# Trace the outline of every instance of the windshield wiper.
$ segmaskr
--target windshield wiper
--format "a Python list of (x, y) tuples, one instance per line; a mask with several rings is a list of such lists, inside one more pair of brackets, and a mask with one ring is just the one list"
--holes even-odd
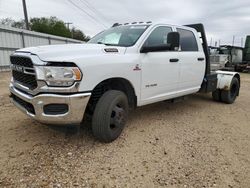
[(97, 42), (97, 44), (103, 44), (107, 46), (113, 46), (115, 44), (110, 44), (101, 42)]

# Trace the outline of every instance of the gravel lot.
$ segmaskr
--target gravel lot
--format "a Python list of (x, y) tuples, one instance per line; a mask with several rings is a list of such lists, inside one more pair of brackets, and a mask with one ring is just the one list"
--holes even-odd
[(242, 74), (242, 81), (241, 94), (234, 105), (228, 105), (214, 102), (210, 95), (197, 94), (190, 96), (188, 100), (174, 104), (163, 102), (139, 108), (130, 115), (130, 119), (121, 137), (111, 144), (103, 144), (96, 141), (93, 137), (89, 128), (83, 127), (78, 134), (76, 128), (68, 127), (49, 127), (35, 122), (24, 115), (9, 102), (8, 91), (9, 73), (0, 73), (0, 187), (135, 187), (238, 187), (250, 187), (250, 74)]

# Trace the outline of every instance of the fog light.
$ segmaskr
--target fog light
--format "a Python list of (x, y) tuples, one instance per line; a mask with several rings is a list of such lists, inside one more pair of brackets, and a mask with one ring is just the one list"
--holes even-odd
[(67, 104), (47, 104), (49, 105), (45, 105), (43, 108), (45, 114), (50, 115), (58, 115), (67, 113), (69, 110), (69, 108)]

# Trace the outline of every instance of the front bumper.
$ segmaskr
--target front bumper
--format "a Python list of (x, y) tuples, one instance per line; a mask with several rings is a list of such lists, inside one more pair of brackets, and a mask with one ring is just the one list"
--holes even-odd
[[(10, 85), (11, 99), (12, 103), (19, 108), (19, 109), (30, 117), (42, 123), (49, 124), (61, 125), (70, 124), (77, 124), (81, 123), (90, 97), (92, 93), (84, 93), (67, 95), (53, 94), (41, 94), (34, 96), (25, 93), (15, 88), (12, 84)], [(55, 114), (51, 115), (45, 114), (44, 110), (44, 106), (50, 104), (64, 104), (68, 105), (68, 111), (63, 114)], [(23, 104), (27, 104), (34, 107), (33, 108), (34, 113), (27, 109)], [(19, 100), (15, 100), (15, 98), (19, 98)], [(22, 101), (20, 104), (20, 100)]]

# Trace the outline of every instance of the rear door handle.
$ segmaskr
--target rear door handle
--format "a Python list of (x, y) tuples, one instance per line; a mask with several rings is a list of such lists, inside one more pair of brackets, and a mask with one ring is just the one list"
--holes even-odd
[(198, 61), (204, 61), (206, 59), (202, 58), (198, 58)]
[(180, 60), (176, 58), (172, 58), (174, 59), (170, 59), (170, 62), (178, 62)]

